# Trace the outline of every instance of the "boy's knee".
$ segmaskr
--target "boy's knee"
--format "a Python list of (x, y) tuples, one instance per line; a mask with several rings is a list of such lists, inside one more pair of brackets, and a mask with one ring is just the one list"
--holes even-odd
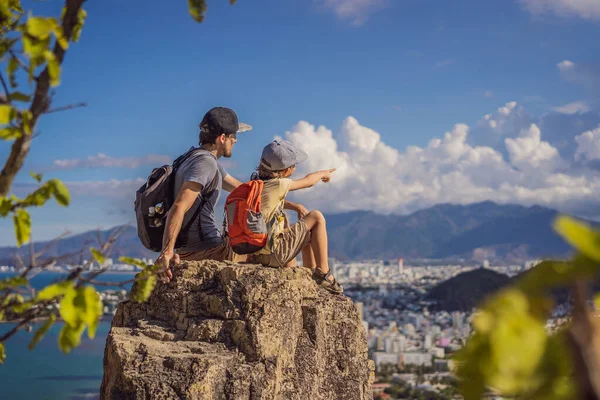
[(317, 210), (314, 210), (309, 213), (318, 223), (324, 224), (326, 221), (324, 216), (321, 212)]

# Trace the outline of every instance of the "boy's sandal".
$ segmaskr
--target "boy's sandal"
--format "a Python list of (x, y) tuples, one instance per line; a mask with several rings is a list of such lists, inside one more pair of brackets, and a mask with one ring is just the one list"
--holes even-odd
[(312, 277), (318, 285), (332, 293), (339, 294), (343, 293), (343, 288), (337, 281), (330, 271), (324, 275), (314, 271)]

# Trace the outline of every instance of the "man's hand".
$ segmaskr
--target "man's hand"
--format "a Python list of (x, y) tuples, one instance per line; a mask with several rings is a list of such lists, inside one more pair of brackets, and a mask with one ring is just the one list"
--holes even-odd
[(180, 262), (180, 258), (178, 254), (170, 253), (161, 253), (154, 264), (159, 267), (157, 275), (161, 282), (169, 282), (172, 278), (173, 274), (172, 273), (171, 266), (177, 266)]
[(330, 181), (331, 179), (331, 174), (336, 171), (336, 168), (332, 168), (332, 169), (321, 171), (322, 175), (321, 177), (321, 181), (326, 183)]

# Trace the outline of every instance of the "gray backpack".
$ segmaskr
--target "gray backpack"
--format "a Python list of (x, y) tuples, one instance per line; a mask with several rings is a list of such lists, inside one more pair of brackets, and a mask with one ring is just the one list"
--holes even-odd
[[(164, 165), (158, 168), (153, 169), (147, 180), (147, 182), (138, 189), (136, 193), (136, 199), (134, 205), (136, 216), (137, 228), (138, 236), (142, 244), (148, 249), (157, 252), (161, 252), (164, 231), (168, 212), (175, 200), (174, 186), (175, 182), (175, 174), (180, 165), (199, 148), (193, 148), (176, 159), (172, 165)], [(195, 219), (194, 215), (188, 224), (189, 226)], [(181, 230), (184, 231), (190, 228), (187, 226)]]

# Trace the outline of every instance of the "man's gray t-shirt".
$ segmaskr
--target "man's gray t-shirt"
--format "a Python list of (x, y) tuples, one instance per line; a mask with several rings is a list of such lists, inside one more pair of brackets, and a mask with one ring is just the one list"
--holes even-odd
[[(215, 208), (218, 202), (222, 186), (222, 181), (228, 174), (212, 153), (203, 149), (198, 149), (177, 169), (174, 186), (175, 196), (178, 194), (184, 182), (188, 181), (202, 184), (202, 190), (192, 207), (186, 212), (180, 233), (177, 239), (175, 247), (180, 252), (194, 252), (206, 250), (220, 245), (223, 240), (215, 216)], [(188, 230), (184, 229), (189, 226)]]

